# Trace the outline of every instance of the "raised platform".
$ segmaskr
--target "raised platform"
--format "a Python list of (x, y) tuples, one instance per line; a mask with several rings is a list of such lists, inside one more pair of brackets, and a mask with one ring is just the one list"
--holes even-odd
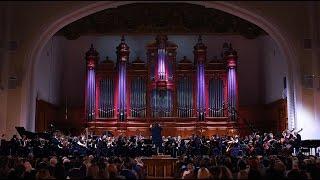
[(154, 122), (159, 122), (163, 129), (162, 135), (167, 136), (176, 136), (180, 135), (183, 137), (187, 137), (192, 134), (196, 134), (201, 135), (210, 136), (214, 134), (225, 135), (232, 135), (237, 134), (238, 131), (236, 122), (228, 121), (228, 118), (222, 118), (208, 118), (204, 121), (199, 121), (195, 118), (184, 119), (177, 121), (177, 119), (171, 118), (163, 118), (156, 120), (129, 119), (124, 122), (120, 122), (115, 119), (101, 119), (93, 121), (88, 123), (89, 130), (93, 131), (96, 134), (100, 134), (106, 131), (111, 131), (116, 135), (118, 134), (135, 135), (139, 133), (143, 134), (145, 136), (150, 136), (150, 125)]
[(146, 178), (149, 179), (159, 179), (157, 178), (166, 179), (170, 179), (174, 178), (174, 174), (177, 170), (176, 163), (178, 159), (177, 158), (173, 158), (167, 155), (159, 155), (157, 156), (147, 157), (143, 157), (142, 160), (146, 169)]

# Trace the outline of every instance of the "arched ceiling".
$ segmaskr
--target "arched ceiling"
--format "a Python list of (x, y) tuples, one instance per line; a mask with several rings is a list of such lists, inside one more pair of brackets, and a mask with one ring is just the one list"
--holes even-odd
[(133, 3), (135, 4), (124, 5), (114, 8), (104, 10), (90, 15), (80, 19), (66, 26), (59, 31), (56, 35), (62, 35), (71, 40), (76, 39), (83, 35), (95, 35), (118, 34), (156, 34), (160, 33), (171, 34), (220, 34), (241, 35), (249, 39), (253, 39), (259, 36), (267, 33), (257, 26), (236, 16), (224, 12), (216, 9), (205, 8), (204, 6), (184, 3)]

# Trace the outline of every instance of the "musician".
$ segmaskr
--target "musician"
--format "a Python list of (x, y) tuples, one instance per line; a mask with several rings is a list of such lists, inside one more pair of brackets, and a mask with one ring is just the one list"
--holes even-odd
[(210, 154), (216, 156), (220, 155), (221, 151), (221, 141), (219, 136), (217, 135), (213, 136), (212, 135), (210, 142), (210, 147), (211, 151)]
[(234, 142), (231, 148), (230, 149), (230, 153), (231, 157), (234, 157), (235, 158), (239, 156), (240, 155), (242, 155), (242, 152), (240, 144), (238, 142)]
[(22, 135), (22, 138), (17, 141), (19, 141), (19, 145), (18, 154), (24, 157), (25, 157), (29, 154), (30, 150), (29, 144), (30, 140), (28, 139), (26, 135)]
[(197, 155), (201, 154), (202, 141), (200, 137), (197, 136), (196, 135), (192, 144), (194, 154), (199, 154)]
[(210, 140), (204, 136), (202, 136), (201, 141), (202, 145), (201, 143), (201, 154), (204, 155), (209, 155), (210, 153)]
[(48, 133), (52, 135), (56, 132), (55, 126), (54, 126), (51, 122), (48, 127)]
[(41, 150), (43, 149), (40, 142), (40, 139), (37, 134), (32, 140), (30, 143), (30, 145), (32, 149), (34, 156), (37, 157), (41, 156), (43, 151)]
[(273, 134), (274, 133), (268, 133), (270, 134), (266, 134), (266, 136), (264, 138), (263, 143), (263, 147), (265, 151), (266, 154), (271, 155), (269, 154), (273, 153), (273, 148), (274, 150), (273, 146), (275, 142), (275, 140)]
[(290, 130), (286, 130), (282, 133), (284, 140), (285, 138), (285, 142), (289, 142), (293, 137), (292, 131), (293, 132), (294, 130), (294, 128), (291, 132)]
[(118, 140), (116, 142), (115, 151), (115, 155), (120, 156), (124, 154), (126, 154), (126, 143), (127, 145), (126, 140), (121, 134), (118, 138)]
[(17, 136), (18, 135), (13, 135), (13, 136), (10, 141), (10, 145), (11, 149), (10, 147), (11, 151), (11, 155), (17, 155), (18, 151), (18, 149), (20, 146), (20, 142)]
[(7, 153), (9, 148), (7, 148), (7, 142), (5, 138), (5, 134), (2, 134), (0, 144), (0, 155), (5, 155), (9, 154)]
[(103, 136), (98, 138), (97, 143), (97, 147), (96, 154), (98, 157), (106, 155), (104, 154), (107, 148), (106, 141), (106, 137), (105, 135)]
[(284, 136), (282, 142), (283, 140), (283, 146), (284, 144), (283, 150), (285, 153), (291, 155), (294, 151), (295, 137), (293, 133), (295, 129), (291, 130), (288, 130), (284, 131), (283, 136)]
[(187, 148), (186, 145), (186, 141), (185, 140), (178, 137), (178, 155), (180, 156), (186, 153)]
[(86, 149), (85, 144), (82, 143), (79, 137), (74, 137), (71, 145), (72, 149), (72, 153), (75, 155), (85, 155), (86, 153), (87, 147)]
[(301, 134), (300, 136), (299, 132), (295, 131), (297, 132), (294, 132), (293, 137), (294, 135), (294, 142), (293, 144), (295, 145), (293, 145), (295, 153), (297, 156), (300, 152), (301, 144)]

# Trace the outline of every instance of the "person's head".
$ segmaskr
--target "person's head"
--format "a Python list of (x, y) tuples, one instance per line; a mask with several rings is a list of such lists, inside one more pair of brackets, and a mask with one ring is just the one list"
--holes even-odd
[(50, 173), (48, 169), (44, 168), (43, 169), (39, 169), (36, 175), (36, 179), (48, 179), (50, 177)]
[(108, 164), (107, 168), (109, 172), (115, 172), (116, 174), (117, 170), (117, 166), (113, 163), (109, 163), (111, 164)]
[(292, 170), (288, 172), (287, 177), (289, 179), (297, 179), (298, 180), (303, 179), (299, 170), (297, 169), (292, 169)]
[(50, 160), (50, 166), (55, 167), (57, 163), (58, 162), (56, 157), (52, 157)]
[(273, 133), (270, 133), (269, 136), (271, 139), (274, 137)]
[(229, 168), (225, 166), (221, 166), (220, 169), (219, 176), (218, 174), (219, 179), (232, 179), (232, 174)]
[(15, 174), (18, 178), (22, 178), (25, 172), (25, 168), (23, 164), (20, 164), (16, 166), (15, 169)]
[(261, 179), (261, 176), (260, 172), (256, 169), (250, 169), (248, 173), (248, 179)]
[(197, 179), (207, 179), (211, 178), (211, 173), (207, 170), (209, 169), (204, 168), (200, 168), (198, 171), (197, 175)]
[(25, 163), (23, 164), (25, 168), (26, 173), (27, 172), (30, 172), (32, 170), (32, 166), (30, 162), (29, 161), (25, 161), (27, 162), (23, 162)]
[(126, 157), (124, 160), (122, 168), (131, 169), (132, 169), (133, 165), (133, 163), (131, 159), (131, 158)]
[(245, 161), (241, 159), (241, 160), (238, 161), (238, 169), (241, 170), (245, 170), (247, 167), (247, 165)]
[(299, 161), (296, 159), (292, 159), (292, 169), (299, 169)]
[(200, 162), (200, 168), (206, 168), (206, 162), (203, 158)]
[(320, 169), (320, 158), (317, 158), (315, 164), (317, 169)]
[(257, 157), (252, 157), (248, 159), (248, 163), (250, 167), (250, 169), (258, 169), (259, 167), (259, 161)]
[(57, 179), (64, 179), (65, 177), (65, 171), (64, 167), (62, 163), (57, 163), (55, 170), (54, 175)]
[(269, 167), (270, 165), (270, 160), (266, 158), (265, 157), (262, 161), (263, 166), (265, 167)]
[(187, 166), (187, 169), (191, 171), (195, 170), (194, 169), (194, 165), (191, 163), (190, 162)]
[(275, 162), (274, 167), (275, 172), (280, 176), (283, 176), (286, 169), (286, 168), (283, 162), (282, 162), (278, 160), (278, 161)]
[(237, 179), (248, 179), (248, 171), (244, 170), (240, 170), (242, 171), (239, 171), (237, 175)]

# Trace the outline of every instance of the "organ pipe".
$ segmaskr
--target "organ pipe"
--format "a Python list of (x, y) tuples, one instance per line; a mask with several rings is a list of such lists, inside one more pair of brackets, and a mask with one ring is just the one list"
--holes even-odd
[(236, 120), (237, 118), (237, 94), (237, 86), (236, 67), (237, 53), (232, 47), (230, 43), (228, 49), (225, 53), (225, 57), (227, 61), (228, 73), (228, 98), (229, 108), (228, 106), (229, 112), (229, 116), (231, 119), (232, 120)]
[(121, 41), (121, 42), (117, 48), (117, 56), (118, 76), (118, 87), (119, 93), (118, 91), (119, 107), (118, 106), (119, 117), (120, 121), (124, 121), (126, 117), (126, 64), (128, 60), (130, 51), (128, 45), (125, 43), (124, 36), (122, 36)]
[(99, 106), (98, 111), (99, 109), (99, 118), (111, 118), (115, 115), (112, 113), (114, 113), (113, 94), (113, 88), (114, 90), (113, 83), (113, 79), (110, 77), (105, 77), (105, 78), (100, 80), (100, 91), (99, 98), (100, 96)]
[(224, 99), (223, 94), (223, 80), (219, 78), (218, 79), (214, 78), (209, 80), (209, 105), (210, 109), (209, 110), (209, 116), (212, 117), (223, 117), (223, 103)]
[(194, 47), (194, 58), (197, 68), (197, 105), (198, 115), (200, 120), (204, 120), (206, 107), (205, 102), (205, 76), (204, 67), (206, 59), (206, 51), (207, 47), (202, 43), (201, 35), (200, 37), (199, 35), (198, 42)]
[(134, 77), (131, 83), (131, 100), (131, 111), (132, 117), (145, 117), (146, 101), (145, 97), (144, 97), (146, 93), (145, 82), (145, 80), (141, 77)]
[(182, 77), (184, 78), (180, 78), (177, 85), (177, 98), (178, 106), (177, 110), (178, 114), (178, 117), (192, 117), (192, 105), (193, 107), (192, 101), (193, 97), (192, 99), (193, 92), (192, 94), (192, 80), (186, 77)]
[(88, 52), (86, 52), (86, 60), (87, 72), (86, 85), (87, 83), (86, 90), (86, 101), (85, 99), (86, 105), (86, 115), (88, 120), (94, 120), (95, 118), (95, 94), (95, 83), (96, 85), (95, 78), (95, 68), (97, 64), (99, 56), (98, 52), (94, 49), (92, 43), (91, 46)]

